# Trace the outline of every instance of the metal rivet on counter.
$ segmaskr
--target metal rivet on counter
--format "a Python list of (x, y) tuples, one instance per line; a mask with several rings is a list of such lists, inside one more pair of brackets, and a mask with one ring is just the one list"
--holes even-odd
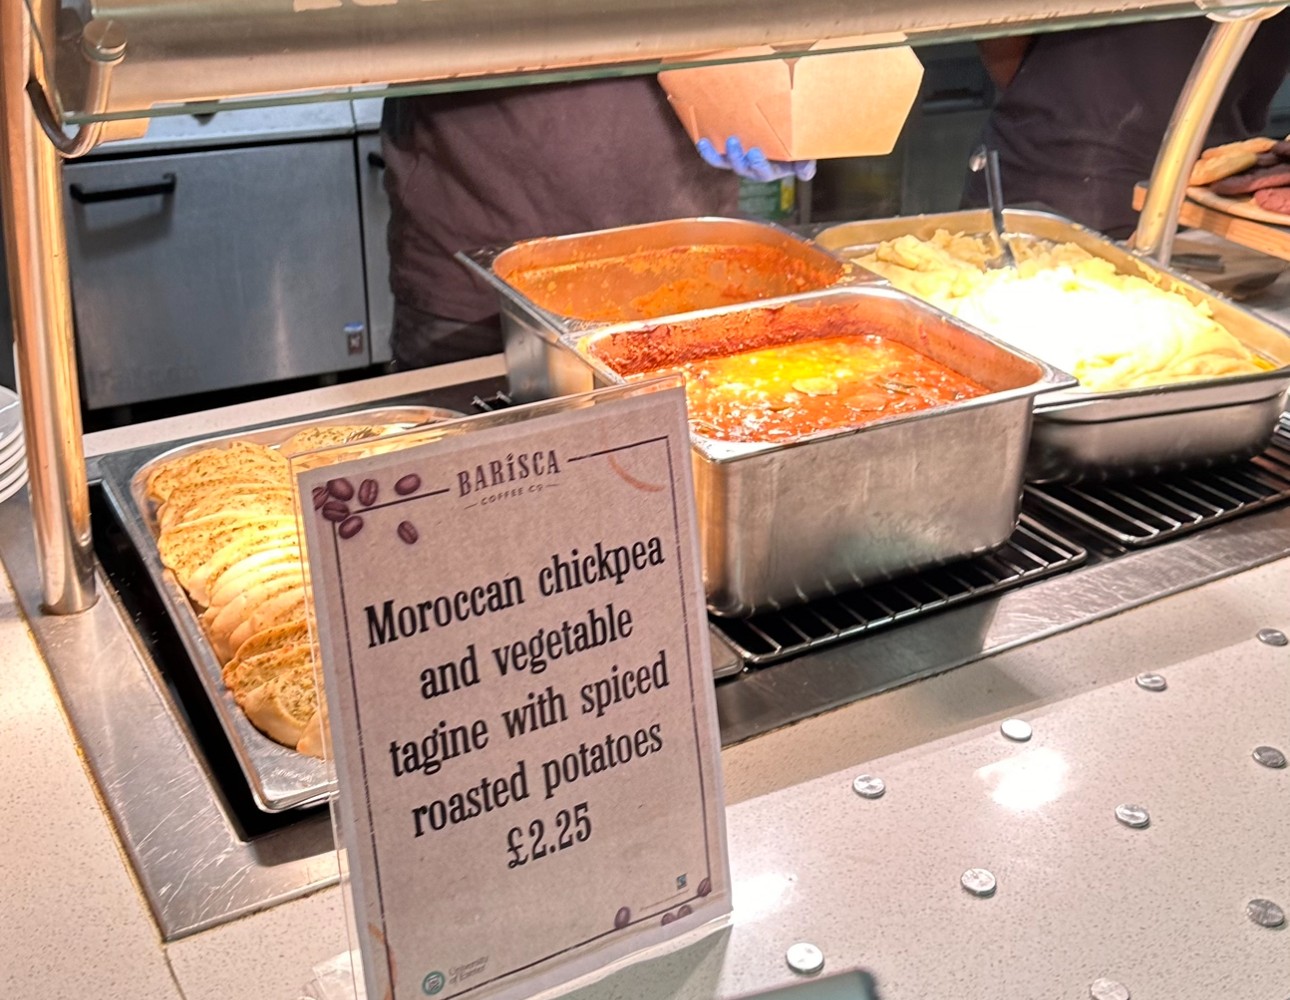
[(1120, 804), (1115, 809), (1115, 816), (1119, 822), (1132, 828), (1144, 828), (1150, 825), (1150, 817), (1148, 811), (1142, 806), (1130, 804)]
[(979, 897), (988, 897), (993, 895), (997, 887), (997, 881), (995, 877), (989, 870), (982, 868), (970, 868), (961, 875), (961, 884), (965, 890)]
[(1285, 646), (1290, 643), (1290, 639), (1288, 639), (1284, 632), (1273, 628), (1264, 628), (1257, 631), (1257, 638), (1263, 643), (1274, 646)]
[(1130, 1000), (1131, 995), (1129, 990), (1123, 984), (1104, 978), (1100, 978), (1090, 984), (1089, 993), (1092, 1000)]
[(1003, 735), (1010, 740), (1018, 742), (1025, 742), (1031, 738), (1033, 731), (1031, 725), (1022, 719), (1012, 718), (1003, 721), (1000, 728)]
[(1259, 764), (1269, 768), (1280, 769), (1286, 767), (1287, 761), (1286, 757), (1279, 749), (1269, 746), (1260, 746), (1255, 748), (1252, 754), (1253, 759)]
[(788, 948), (786, 955), (787, 963), (792, 970), (802, 975), (811, 975), (819, 972), (824, 967), (824, 956), (821, 950), (813, 944), (806, 942), (798, 942)]
[(1164, 676), (1156, 673), (1140, 673), (1135, 678), (1135, 682), (1139, 687), (1149, 691), (1155, 692), (1164, 691), (1167, 687), (1167, 682)]
[(1270, 900), (1259, 898), (1248, 901), (1246, 913), (1250, 920), (1263, 927), (1273, 929), (1281, 927), (1285, 922), (1285, 913), (1281, 906)]
[(863, 798), (872, 799), (880, 798), (885, 792), (885, 782), (880, 778), (863, 773), (855, 778), (852, 785), (854, 792)]

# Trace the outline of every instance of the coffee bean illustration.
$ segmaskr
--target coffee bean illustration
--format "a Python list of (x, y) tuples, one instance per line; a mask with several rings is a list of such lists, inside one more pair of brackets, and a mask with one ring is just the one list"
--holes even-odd
[(363, 528), (363, 520), (361, 516), (357, 515), (351, 515), (341, 522), (338, 529), (338, 533), (342, 539), (349, 539), (356, 535)]
[(697, 888), (697, 895), (700, 897), (705, 897), (711, 893), (712, 889), (711, 879), (707, 877), (704, 877)]
[(354, 490), (353, 486), (348, 479), (342, 478), (328, 480), (327, 487), (328, 492), (335, 498), (342, 501), (348, 501), (354, 497)]
[(345, 520), (350, 514), (350, 510), (349, 505), (338, 499), (330, 499), (325, 502), (321, 509), (322, 516), (328, 520), (335, 522), (340, 522)]
[(693, 912), (691, 906), (687, 904), (680, 906), (677, 912), (677, 918), (679, 919), (688, 916)]
[(416, 543), (419, 537), (419, 533), (415, 526), (409, 521), (404, 520), (396, 528), (399, 539), (410, 545)]
[(666, 912), (662, 917), (661, 923), (665, 926), (676, 920), (676, 915), (670, 912)]
[(624, 906), (617, 911), (614, 921), (614, 925), (615, 929), (620, 929), (625, 927), (631, 922), (631, 912), (629, 908)]
[(328, 496), (328, 492), (326, 486), (315, 486), (312, 491), (312, 496), (313, 506), (315, 510), (320, 509), (326, 501)]
[(375, 479), (369, 478), (363, 480), (360, 484), (357, 495), (359, 503), (363, 506), (368, 507), (375, 503), (379, 494), (379, 485)]
[(397, 494), (405, 496), (416, 492), (421, 486), (421, 477), (413, 472), (400, 478), (395, 484), (394, 489)]

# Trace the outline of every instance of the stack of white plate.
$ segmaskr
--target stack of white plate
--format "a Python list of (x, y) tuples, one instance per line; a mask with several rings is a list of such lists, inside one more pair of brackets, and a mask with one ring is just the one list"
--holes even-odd
[(6, 500), (27, 484), (27, 469), (21, 410), (18, 396), (11, 390), (0, 385), (0, 502)]

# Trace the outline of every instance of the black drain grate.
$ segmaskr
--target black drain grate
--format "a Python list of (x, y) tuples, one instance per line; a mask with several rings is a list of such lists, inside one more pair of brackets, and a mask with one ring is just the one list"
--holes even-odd
[(1290, 498), (1290, 429), (1280, 426), (1266, 452), (1248, 461), (1215, 469), (1137, 480), (1069, 486), (1057, 484), (1027, 487), (1027, 494), (1073, 521), (1122, 546), (1133, 548), (1144, 547)]
[(765, 665), (1025, 583), (1078, 565), (1086, 559), (1087, 551), (1065, 537), (1026, 508), (1017, 530), (1003, 547), (990, 554), (966, 560), (893, 581), (880, 583), (784, 610), (766, 612), (744, 619), (710, 618), (713, 625), (749, 664)]
[[(1091, 543), (1095, 536), (1119, 546), (1118, 551), (1147, 546), (1290, 498), (1290, 415), (1286, 415), (1266, 452), (1247, 462), (1193, 473), (1097, 484), (1027, 486), (1019, 528), (1002, 548), (990, 554), (789, 608), (740, 619), (710, 618), (712, 625), (747, 664), (767, 665), (1011, 588), (1079, 566), (1088, 559), (1088, 551), (1066, 535), (1065, 523), (1093, 533), (1082, 537)], [(476, 411), (489, 412), (513, 405), (504, 392), (472, 400)]]

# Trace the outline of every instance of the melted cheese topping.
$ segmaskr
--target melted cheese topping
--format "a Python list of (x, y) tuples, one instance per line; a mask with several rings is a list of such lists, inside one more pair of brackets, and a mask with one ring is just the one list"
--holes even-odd
[(1266, 371), (1271, 368), (1214, 319), (1205, 304), (1194, 304), (1181, 293), (1163, 289), (1140, 277), (1119, 274), (1110, 262), (1097, 258), (1073, 244), (1052, 245), (1020, 239), (1010, 241), (1018, 261), (1018, 269), (986, 269), (994, 254), (991, 240), (941, 231), (927, 242), (908, 235), (883, 244), (857, 262), (887, 277), (894, 285), (1074, 375), (1085, 390), (1104, 391)]
[(718, 440), (737, 442), (782, 442), (825, 430), (852, 428), (888, 416), (910, 413), (985, 394), (989, 390), (960, 374), (900, 344), (876, 335), (849, 335), (794, 343), (718, 357), (706, 358), (644, 374), (642, 379), (675, 372), (684, 376), (691, 424), (696, 433)]

